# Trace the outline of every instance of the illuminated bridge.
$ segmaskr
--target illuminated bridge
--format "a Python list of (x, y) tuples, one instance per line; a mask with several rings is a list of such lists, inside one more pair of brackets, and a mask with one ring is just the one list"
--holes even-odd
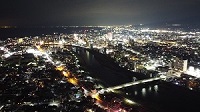
[(110, 91), (114, 91), (114, 90), (123, 88), (135, 85), (144, 83), (148, 82), (152, 82), (153, 81), (166, 79), (166, 78), (170, 76), (162, 76), (160, 77), (150, 78), (148, 79), (140, 80), (133, 82), (126, 83), (121, 85), (116, 86), (107, 88), (105, 88), (99, 91), (99, 93), (103, 93), (104, 91), (108, 91), (106, 92)]

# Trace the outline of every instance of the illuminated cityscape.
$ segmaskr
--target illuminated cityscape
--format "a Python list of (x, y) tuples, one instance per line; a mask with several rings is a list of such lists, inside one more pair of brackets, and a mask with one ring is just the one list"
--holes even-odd
[(0, 112), (199, 112), (200, 92), (200, 9), (200, 0), (175, 0), (171, 1), (167, 0), (27, 0), (1, 0), (0, 3)]
[[(199, 69), (199, 41), (200, 31), (190, 32), (178, 30), (162, 29), (138, 28), (131, 25), (126, 26), (112, 26), (80, 27), (79, 32), (67, 34), (54, 32), (53, 34), (29, 37), (10, 38), (1, 41), (0, 51), (1, 55), (1, 60), (0, 64), (1, 68), (1, 111), (25, 111), (29, 110), (38, 111), (89, 111), (126, 112), (133, 112), (131, 111), (146, 112), (151, 110), (130, 97), (132, 92), (125, 89), (136, 86), (154, 83), (153, 91), (158, 91), (157, 83), (168, 83), (178, 87), (187, 89), (198, 93), (200, 88)], [(92, 61), (93, 59), (97, 60), (100, 65), (112, 69), (112, 72), (118, 72), (115, 74), (104, 74), (105, 72), (100, 72), (94, 68), (87, 67), (87, 60)], [(142, 88), (142, 94), (145, 94), (146, 89)], [(104, 77), (110, 77), (107, 81)], [(151, 85), (148, 89), (152, 90)], [(134, 94), (138, 94), (136, 90)], [(120, 76), (113, 76), (115, 75), (122, 75)], [(88, 30), (82, 30), (86, 28)]]

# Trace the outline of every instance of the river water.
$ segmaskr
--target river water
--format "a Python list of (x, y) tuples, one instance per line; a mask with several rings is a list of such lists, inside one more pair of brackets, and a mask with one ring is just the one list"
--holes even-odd
[[(154, 81), (156, 82), (152, 82), (145, 84), (141, 84), (121, 89), (123, 95), (142, 105), (147, 108), (153, 112), (199, 112), (200, 110), (200, 93), (195, 92), (185, 88), (179, 87), (175, 85), (168, 83), (160, 81)], [(80, 48), (75, 50), (76, 51), (80, 60), (81, 65), (82, 65), (90, 72), (92, 77), (99, 79), (103, 82), (105, 86), (112, 86), (121, 84), (129, 82), (131, 82), (133, 76), (137, 77), (139, 79), (144, 78), (142, 74), (129, 72), (128, 71), (117, 66), (113, 62), (109, 62), (110, 60), (109, 58), (100, 54), (91, 52), (87, 50)]]

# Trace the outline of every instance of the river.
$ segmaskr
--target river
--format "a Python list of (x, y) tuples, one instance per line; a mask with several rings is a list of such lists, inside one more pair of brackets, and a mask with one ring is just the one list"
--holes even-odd
[[(145, 84), (135, 85), (136, 86), (128, 87), (120, 90), (125, 94), (122, 94), (126, 97), (127, 97), (149, 109), (153, 112), (199, 112), (200, 110), (199, 104), (200, 102), (200, 93), (195, 92), (185, 88), (179, 87), (175, 85), (171, 84), (161, 81), (156, 81)], [(139, 79), (146, 78), (142, 74), (130, 72), (118, 66), (109, 59), (109, 57), (101, 55), (102, 54), (95, 53), (82, 48), (76, 48), (77, 55), (80, 60), (80, 64), (86, 68), (91, 74), (91, 76), (100, 80), (104, 83), (105, 86), (112, 86), (121, 84), (129, 82), (131, 82), (133, 76), (137, 77)]]

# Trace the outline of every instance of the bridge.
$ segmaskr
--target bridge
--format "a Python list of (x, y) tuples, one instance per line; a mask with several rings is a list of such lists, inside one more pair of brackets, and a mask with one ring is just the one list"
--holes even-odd
[(109, 92), (110, 91), (114, 91), (114, 90), (123, 88), (136, 85), (148, 82), (152, 82), (153, 81), (166, 79), (167, 77), (171, 77), (169, 76), (160, 76), (162, 77), (157, 77), (146, 79), (140, 80), (133, 82), (126, 83), (121, 85), (118, 85), (113, 87), (105, 88), (100, 90), (99, 93), (104, 93), (105, 91)]

